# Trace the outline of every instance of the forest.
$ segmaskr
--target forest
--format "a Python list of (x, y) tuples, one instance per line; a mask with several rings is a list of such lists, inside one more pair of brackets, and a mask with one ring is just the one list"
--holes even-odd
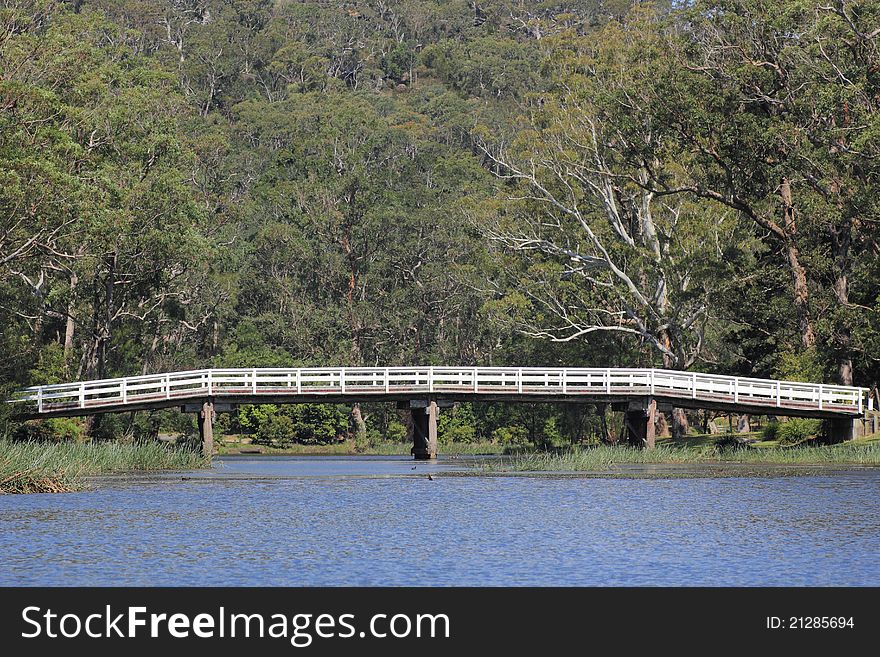
[[(208, 367), (463, 365), (651, 367), (864, 386), (877, 395), (880, 355), (880, 4), (874, 0), (363, 0), (1, 0), (0, 5), (0, 394), (28, 385)], [(445, 440), (550, 444), (608, 439), (607, 410), (578, 405), (461, 405), (441, 417)], [(354, 406), (254, 406), (222, 418), (223, 431), (305, 443), (400, 436), (402, 420), (392, 404)], [(22, 425), (0, 410), (0, 434), (102, 439), (192, 432), (193, 417), (168, 411)], [(676, 409), (664, 422), (678, 436), (709, 427), (711, 416)]]

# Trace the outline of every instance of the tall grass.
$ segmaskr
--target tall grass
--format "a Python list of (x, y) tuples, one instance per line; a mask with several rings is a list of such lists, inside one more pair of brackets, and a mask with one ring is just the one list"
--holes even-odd
[(880, 444), (847, 444), (827, 446), (722, 450), (711, 447), (698, 448), (662, 446), (650, 451), (621, 446), (601, 446), (558, 453), (529, 453), (502, 458), (497, 462), (485, 464), (484, 468), (491, 471), (608, 471), (616, 465), (629, 464), (691, 464), (726, 463), (786, 465), (880, 465)]
[(206, 467), (209, 462), (201, 453), (190, 449), (170, 447), (160, 443), (150, 443), (133, 445), (110, 442), (104, 443), (48, 443), (0, 441), (0, 493), (63, 492), (80, 488), (84, 477), (105, 474), (138, 471), (173, 470), (186, 470)]

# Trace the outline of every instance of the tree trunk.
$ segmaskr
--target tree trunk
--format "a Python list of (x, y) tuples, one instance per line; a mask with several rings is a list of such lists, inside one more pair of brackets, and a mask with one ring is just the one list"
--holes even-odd
[(744, 414), (739, 416), (738, 421), (737, 427), (738, 433), (747, 433), (751, 431), (751, 428), (749, 415)]
[(415, 428), (412, 414), (410, 410), (398, 411), (398, 418), (405, 429), (405, 436), (404, 441), (409, 440), (411, 443)]
[[(684, 409), (674, 407), (672, 411), (672, 435), (673, 439), (679, 439), (687, 436), (689, 432), (689, 424), (687, 416)], [(663, 355), (663, 364), (666, 369), (678, 369), (681, 364), (674, 356), (667, 353)], [(661, 341), (666, 349), (674, 354), (677, 353), (674, 347), (669, 331), (663, 330), (660, 336)], [(658, 415), (663, 418), (663, 422), (666, 422), (664, 414), (660, 413)]]
[[(832, 233), (833, 252), (837, 271), (833, 287), (835, 299), (844, 309), (849, 305), (848, 284), (848, 261), (851, 239), (850, 227), (847, 225), (841, 228), (835, 228)], [(839, 350), (837, 359), (838, 371), (838, 382), (842, 385), (853, 386), (853, 368), (851, 356), (851, 330), (845, 319), (836, 328), (835, 342)]]
[(814, 346), (816, 341), (815, 334), (809, 311), (809, 292), (805, 268), (800, 264), (800, 254), (795, 239), (797, 228), (795, 213), (790, 182), (787, 177), (783, 177), (780, 187), (780, 196), (783, 204), (785, 237), (784, 244), (785, 253), (790, 273), (792, 277), (794, 302), (798, 319), (802, 345), (807, 348)]
[(211, 339), (210, 355), (213, 356), (217, 354), (219, 350), (220, 338), (220, 329), (219, 320), (215, 318), (212, 324)]
[(607, 404), (603, 404), (596, 407), (599, 414), (601, 426), (600, 430), (601, 432), (601, 442), (606, 444), (613, 445), (617, 443), (617, 439), (611, 432), (607, 422)]
[(671, 434), (665, 413), (657, 411), (655, 421), (655, 435), (658, 437), (667, 437)]
[(851, 345), (851, 335), (848, 327), (841, 327), (838, 339), (841, 350), (841, 354), (838, 360), (838, 380), (840, 385), (849, 386), (853, 386), (853, 367), (852, 360), (849, 356), (849, 349)]
[(788, 241), (785, 246), (787, 259), (793, 282), (794, 292), (794, 299), (802, 345), (807, 349), (815, 345), (816, 339), (808, 307), (809, 295), (805, 268), (799, 263), (799, 251), (794, 242)]
[(67, 306), (65, 330), (64, 347), (63, 355), (64, 359), (65, 369), (69, 372), (70, 363), (73, 355), (75, 327), (75, 293), (78, 282), (78, 275), (74, 272), (70, 272), (70, 295)]
[(674, 439), (678, 439), (686, 437), (689, 432), (689, 421), (683, 408), (674, 408), (672, 414), (673, 423), (672, 434)]
[(104, 294), (104, 315), (96, 331), (95, 366), (96, 378), (101, 379), (105, 378), (107, 361), (107, 351), (112, 333), (111, 325), (113, 320), (113, 311), (115, 284), (115, 274), (118, 256), (114, 251), (106, 259), (107, 271)]
[(154, 361), (155, 355), (158, 349), (159, 339), (158, 326), (157, 330), (154, 334), (149, 349), (142, 359), (141, 374), (144, 375), (149, 373), (151, 365)]
[(356, 440), (363, 441), (366, 437), (367, 431), (366, 424), (361, 411), (360, 405), (356, 403), (352, 406), (351, 413), (351, 419), (355, 429), (355, 434)]

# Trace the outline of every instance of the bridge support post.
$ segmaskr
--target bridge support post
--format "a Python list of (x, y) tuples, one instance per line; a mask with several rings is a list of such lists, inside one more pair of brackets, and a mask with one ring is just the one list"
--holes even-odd
[(204, 455), (210, 459), (213, 453), (213, 422), (216, 417), (213, 401), (208, 400), (203, 403), (201, 409), (198, 414), (198, 427)]
[(411, 452), (416, 460), (423, 460), (436, 459), (438, 450), (437, 441), (438, 405), (435, 400), (411, 400), (410, 404), (412, 441), (413, 445)]
[(624, 420), (626, 431), (627, 441), (631, 446), (648, 449), (655, 449), (655, 441), (656, 401), (651, 397), (630, 401), (626, 410)]
[(829, 442), (836, 443), (852, 440), (861, 436), (864, 432), (863, 420), (859, 418), (843, 417), (831, 419), (826, 421)]

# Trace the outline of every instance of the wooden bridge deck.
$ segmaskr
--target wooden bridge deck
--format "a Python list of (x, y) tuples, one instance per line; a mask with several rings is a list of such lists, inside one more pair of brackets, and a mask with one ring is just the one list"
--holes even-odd
[(47, 417), (74, 416), (178, 406), (206, 399), (231, 403), (273, 403), (389, 401), (425, 398), (460, 400), (612, 402), (646, 396), (681, 407), (706, 408), (739, 412), (833, 418), (862, 416), (872, 405), (865, 388), (653, 369), (591, 368), (439, 367), (391, 367), (387, 368), (291, 368), (209, 369), (29, 387), (15, 393), (11, 399), (19, 417)]

